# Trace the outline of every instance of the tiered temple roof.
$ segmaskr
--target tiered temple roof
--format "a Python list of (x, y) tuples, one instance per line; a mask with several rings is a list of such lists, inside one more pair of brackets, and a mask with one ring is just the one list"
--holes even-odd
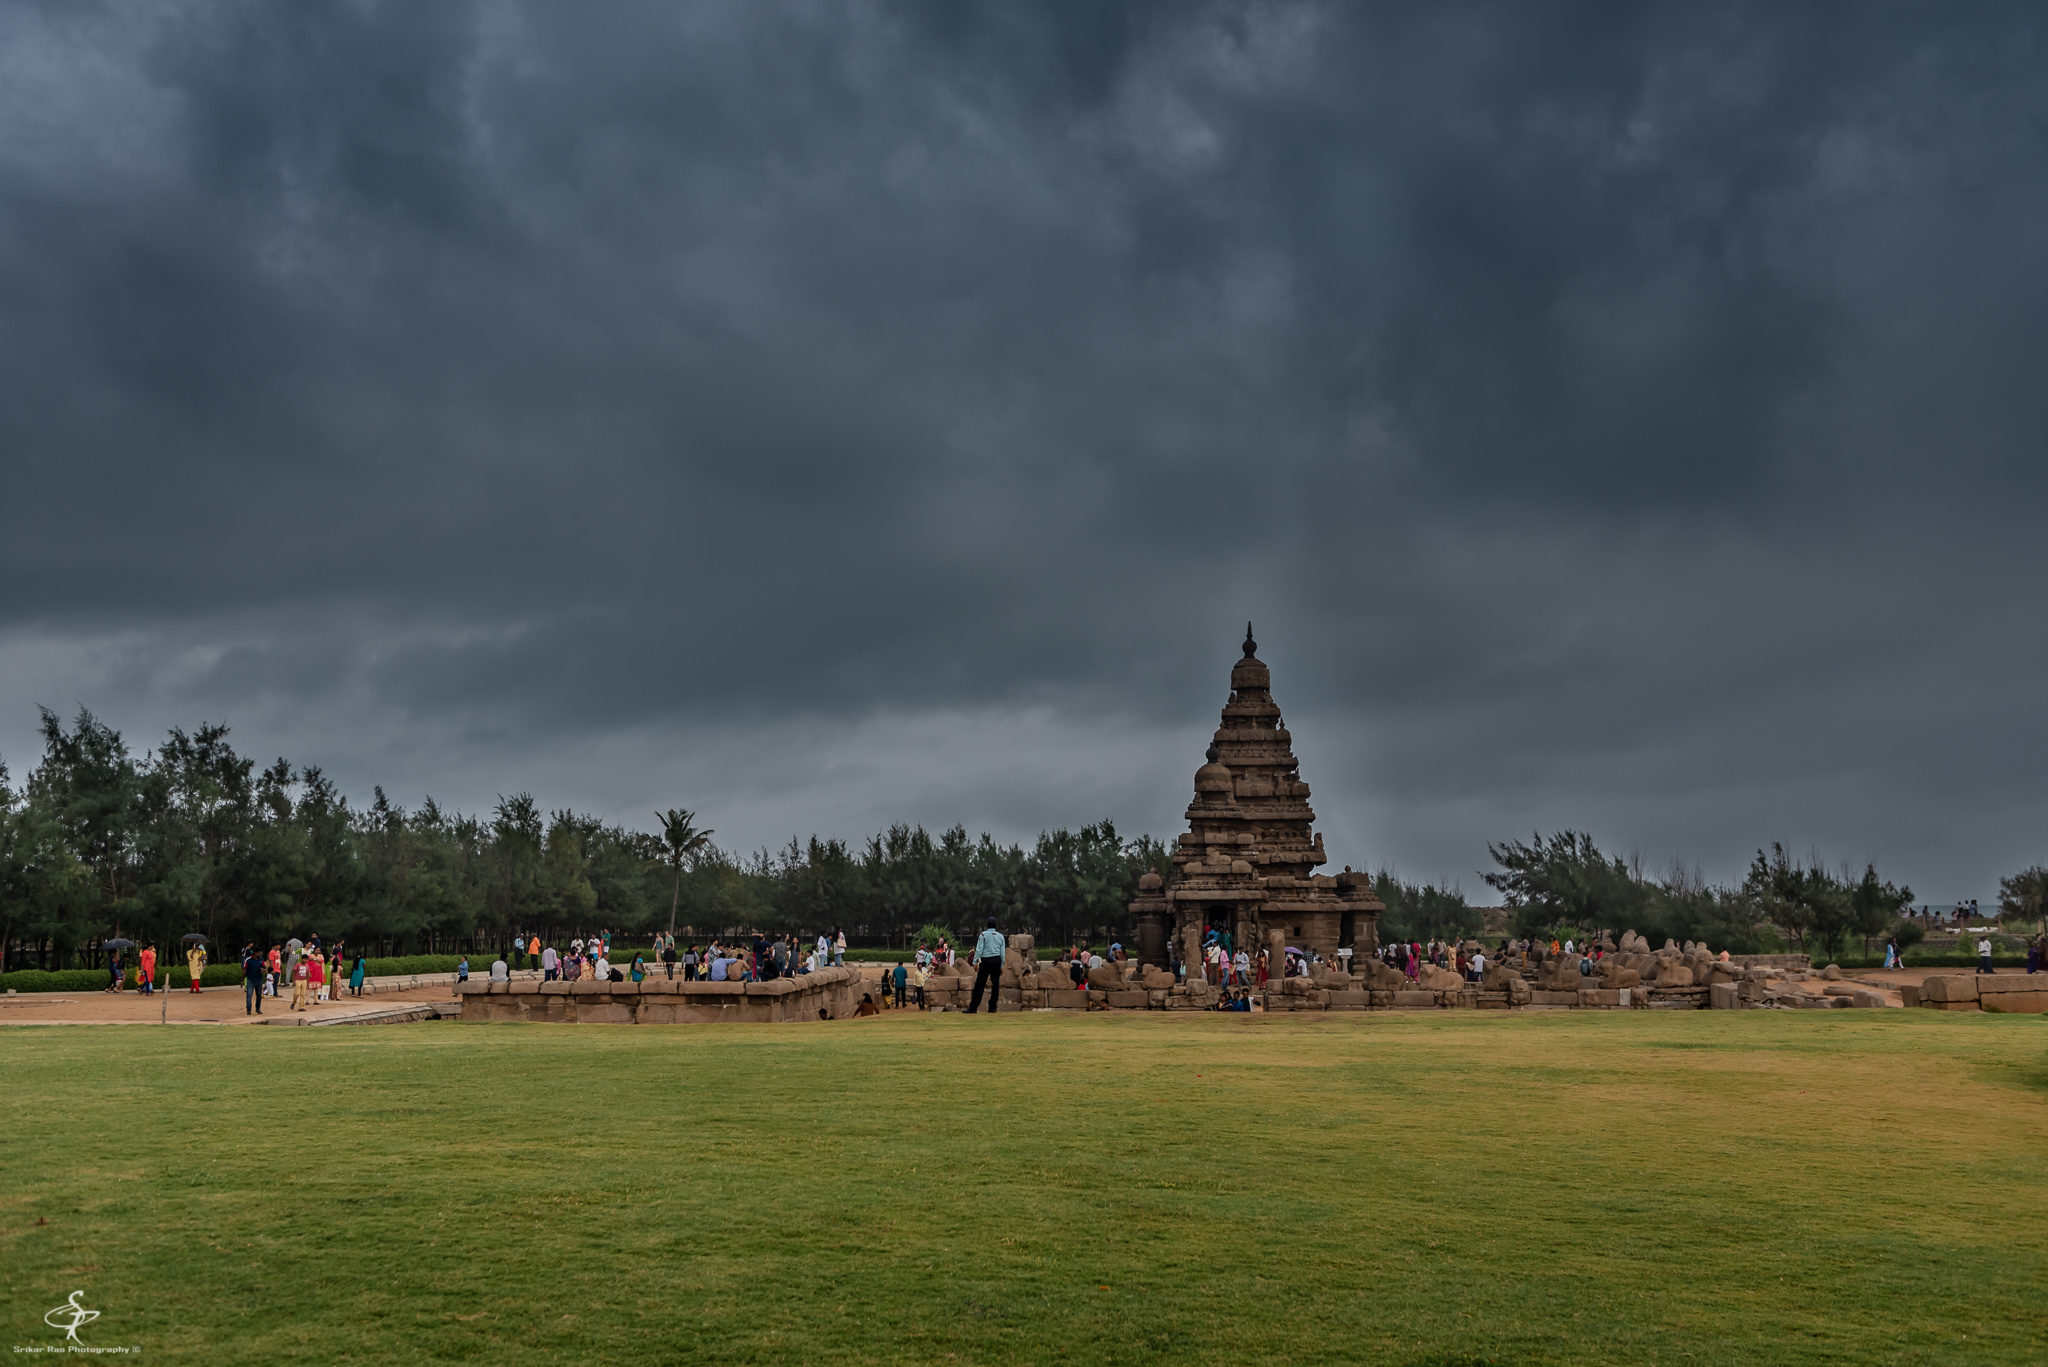
[(1232, 668), (1230, 693), (1204, 764), (1195, 772), (1195, 798), (1186, 813), (1190, 829), (1178, 839), (1171, 884), (1162, 888), (1156, 875), (1145, 875), (1132, 910), (1138, 921), (1140, 954), (1149, 962), (1164, 962), (1168, 921), (1177, 946), (1213, 927), (1254, 952), (1267, 943), (1266, 931), (1282, 931), (1288, 944), (1333, 956), (1340, 947), (1354, 947), (1362, 956), (1377, 947), (1377, 917), (1383, 906), (1373, 895), (1369, 876), (1349, 871), (1334, 877), (1314, 872), (1327, 860), (1289, 734), (1271, 694), (1269, 668), (1257, 657), (1249, 623), (1242, 658)]

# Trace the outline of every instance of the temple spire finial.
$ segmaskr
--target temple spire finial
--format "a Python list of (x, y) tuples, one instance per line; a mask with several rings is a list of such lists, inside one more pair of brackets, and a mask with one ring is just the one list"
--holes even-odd
[(1248, 620), (1245, 640), (1243, 646), (1243, 653), (1246, 658), (1255, 656), (1256, 646), (1252, 631), (1252, 624)]

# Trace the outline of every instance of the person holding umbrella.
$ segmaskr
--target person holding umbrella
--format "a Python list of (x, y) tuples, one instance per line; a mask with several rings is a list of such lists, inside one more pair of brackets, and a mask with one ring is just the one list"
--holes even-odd
[(201, 990), (201, 981), (206, 961), (206, 955), (203, 947), (204, 937), (199, 935), (189, 935), (185, 937), (187, 944), (187, 957), (190, 974), (189, 991), (196, 993)]

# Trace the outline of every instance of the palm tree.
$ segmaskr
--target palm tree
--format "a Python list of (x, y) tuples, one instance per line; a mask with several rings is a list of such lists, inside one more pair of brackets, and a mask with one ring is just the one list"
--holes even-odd
[(674, 936), (680, 889), (680, 875), (685, 862), (694, 860), (708, 844), (713, 831), (709, 829), (699, 830), (694, 826), (695, 812), (671, 809), (665, 812), (656, 812), (663, 829), (658, 838), (662, 851), (662, 858), (675, 870), (669, 936)]

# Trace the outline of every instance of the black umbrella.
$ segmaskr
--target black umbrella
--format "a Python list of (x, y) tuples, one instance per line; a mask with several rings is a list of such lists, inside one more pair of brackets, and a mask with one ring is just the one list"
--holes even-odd
[(195, 932), (186, 934), (181, 937), (183, 942), (188, 944), (195, 943), (202, 943), (207, 942), (208, 938), (205, 934)]
[(117, 938), (102, 941), (102, 949), (126, 949), (135, 947), (135, 942), (125, 938)]

